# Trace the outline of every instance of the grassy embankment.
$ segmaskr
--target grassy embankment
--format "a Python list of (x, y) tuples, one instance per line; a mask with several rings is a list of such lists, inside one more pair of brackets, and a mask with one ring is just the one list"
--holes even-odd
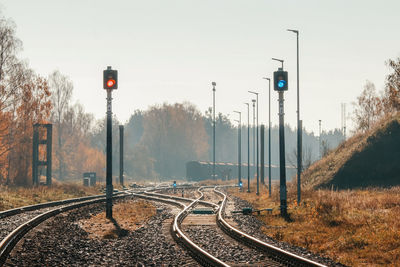
[(100, 194), (99, 187), (85, 187), (79, 184), (75, 183), (62, 183), (58, 182), (49, 187), (45, 186), (33, 187), (12, 187), (0, 186), (0, 211), (28, 205), (71, 198)]

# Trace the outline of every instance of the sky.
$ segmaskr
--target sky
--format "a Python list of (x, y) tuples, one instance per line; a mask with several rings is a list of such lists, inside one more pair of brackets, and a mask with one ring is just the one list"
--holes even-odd
[[(82, 104), (87, 112), (93, 113), (98, 120), (104, 117), (106, 110), (106, 92), (102, 87), (102, 72), (109, 66), (118, 70), (119, 88), (113, 92), (113, 112), (123, 124), (136, 109), (145, 110), (151, 105), (188, 101), (194, 104), (202, 113), (212, 106), (212, 82), (216, 81), (216, 111), (228, 115), (233, 120), (239, 117), (233, 110), (242, 111), (242, 121), (247, 124), (247, 108), (244, 103), (251, 101), (252, 97), (247, 90), (259, 91), (259, 123), (268, 123), (268, 82), (261, 77), (273, 77), (273, 72), (280, 66), (279, 62), (271, 61), (272, 57), (284, 59), (284, 68), (289, 74), (289, 89), (285, 94), (285, 121), (295, 128), (297, 103), (296, 64), (296, 35), (286, 29), (299, 29), (300, 71), (300, 116), (307, 131), (318, 133), (318, 120), (322, 120), (322, 129), (329, 130), (341, 127), (341, 103), (346, 103), (348, 116), (347, 125), (352, 128), (352, 104), (361, 92), (367, 80), (373, 82), (378, 90), (382, 90), (389, 70), (385, 62), (400, 56), (400, 19), (398, 15), (400, 1), (340, 0), (331, 1), (311, 0), (252, 1), (226, 0), (115, 0), (111, 1), (95, 0), (0, 0), (0, 9), (3, 16), (15, 21), (17, 37), (23, 42), (23, 51), (19, 53), (19, 57), (28, 61), (31, 68), (46, 77), (56, 69), (72, 80), (74, 85), (73, 100)], [(274, 91), (271, 83), (271, 116), (273, 125), (278, 123), (278, 93)]]

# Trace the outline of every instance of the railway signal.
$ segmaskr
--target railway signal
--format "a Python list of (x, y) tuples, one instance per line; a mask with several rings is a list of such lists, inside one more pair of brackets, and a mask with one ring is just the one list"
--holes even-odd
[(275, 72), (274, 73), (274, 90), (277, 91), (287, 91), (288, 89), (288, 73), (286, 72), (281, 69)]
[(175, 194), (176, 192), (176, 188), (177, 186), (176, 181), (173, 181), (173, 190)]
[(112, 90), (117, 89), (118, 87), (118, 74), (117, 70), (112, 70), (111, 66), (108, 66), (106, 70), (103, 71), (103, 88), (107, 90), (107, 114), (106, 137), (106, 216), (108, 219), (112, 219), (112, 196), (113, 192), (112, 177)]
[(105, 69), (103, 72), (103, 88), (106, 89), (118, 89), (118, 71), (116, 70), (112, 70), (111, 67), (108, 67), (106, 71)]
[(285, 146), (284, 123), (284, 91), (288, 90), (288, 73), (283, 70), (283, 60), (280, 60), (282, 67), (277, 70), (279, 71), (274, 72), (274, 90), (279, 92), (279, 143), (280, 165), (280, 208), (282, 217), (287, 217), (287, 203), (286, 180), (286, 174), (285, 151)]

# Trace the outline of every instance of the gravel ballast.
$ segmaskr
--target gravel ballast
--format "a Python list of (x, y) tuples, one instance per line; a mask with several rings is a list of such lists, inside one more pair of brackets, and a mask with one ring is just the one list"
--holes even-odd
[(87, 219), (92, 215), (99, 213), (104, 210), (104, 205), (96, 204), (63, 214), (59, 215), (44, 222), (37, 228), (31, 231), (14, 249), (4, 266), (154, 266), (167, 265), (199, 266), (188, 253), (178, 246), (171, 237), (169, 231), (170, 222), (173, 216), (178, 210), (166, 205), (152, 202), (157, 208), (159, 212), (140, 228), (116, 239), (91, 239), (88, 235), (79, 225), (78, 220)]

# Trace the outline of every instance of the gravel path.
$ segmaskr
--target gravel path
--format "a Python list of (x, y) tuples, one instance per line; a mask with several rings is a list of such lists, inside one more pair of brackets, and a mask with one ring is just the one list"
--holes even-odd
[(152, 202), (160, 211), (140, 228), (117, 239), (90, 239), (85, 231), (79, 226), (78, 221), (87, 218), (104, 210), (104, 205), (96, 204), (63, 214), (57, 216), (43, 223), (37, 228), (31, 231), (17, 246), (4, 266), (162, 266), (175, 266), (179, 265), (186, 266), (199, 266), (188, 253), (179, 247), (172, 239), (169, 232), (170, 223), (174, 215), (179, 209), (166, 205)]

